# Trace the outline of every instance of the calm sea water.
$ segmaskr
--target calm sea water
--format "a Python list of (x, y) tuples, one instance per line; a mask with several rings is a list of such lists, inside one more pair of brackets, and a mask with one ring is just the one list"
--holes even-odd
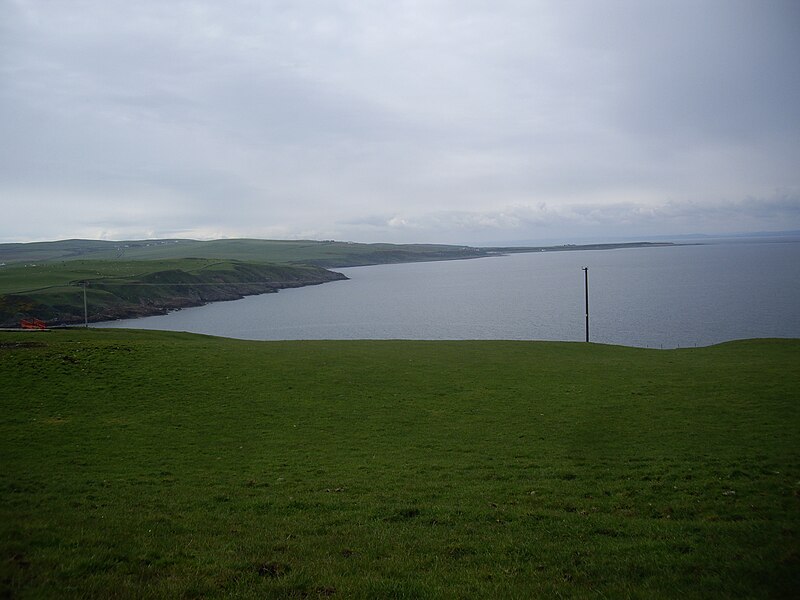
[(252, 340), (324, 339), (494, 339), (583, 341), (584, 337), (584, 281), (581, 266), (589, 267), (590, 339), (596, 342), (634, 346), (671, 348), (708, 345), (735, 339), (757, 337), (800, 337), (800, 240), (768, 243), (735, 243), (593, 251), (545, 252), (469, 260), (391, 265), (338, 269), (351, 279), (182, 310), (162, 316), (103, 323), (94, 326), (185, 331)]

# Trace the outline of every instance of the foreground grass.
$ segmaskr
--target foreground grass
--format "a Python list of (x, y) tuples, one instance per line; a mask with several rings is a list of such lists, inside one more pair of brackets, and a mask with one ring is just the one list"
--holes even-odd
[(800, 443), (800, 341), (747, 341), (700, 349), (660, 351), (580, 344), (511, 342), (247, 342), (171, 333), (92, 330), (0, 335), (1, 412), (0, 417), (0, 595), (18, 597), (67, 596), (114, 597), (535, 597), (796, 597), (800, 588)]

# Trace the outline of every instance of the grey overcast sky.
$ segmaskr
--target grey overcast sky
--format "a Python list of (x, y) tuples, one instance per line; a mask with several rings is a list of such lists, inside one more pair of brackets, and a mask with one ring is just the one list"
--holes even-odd
[(67, 238), (244, 237), (481, 244), (517, 240), (560, 240), (800, 229), (800, 0), (179, 0), (0, 0), (0, 242)]

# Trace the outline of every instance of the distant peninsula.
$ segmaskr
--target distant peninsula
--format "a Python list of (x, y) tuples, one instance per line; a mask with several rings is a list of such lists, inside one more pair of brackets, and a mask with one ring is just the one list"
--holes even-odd
[(0, 244), (0, 327), (17, 327), (21, 319), (34, 317), (54, 326), (163, 314), (171, 310), (285, 289), (346, 279), (344, 275), (329, 269), (369, 265), (482, 258), (518, 253), (593, 250), (671, 246), (669, 242), (653, 242), (544, 246), (479, 247), (432, 244), (369, 244), (337, 241), (230, 239), (206, 241), (171, 239), (115, 241), (73, 239), (60, 241)]

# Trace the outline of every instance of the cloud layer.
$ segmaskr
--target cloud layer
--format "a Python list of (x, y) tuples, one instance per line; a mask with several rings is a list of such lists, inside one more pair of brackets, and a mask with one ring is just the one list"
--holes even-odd
[(676, 0), (592, 2), (445, 0), (383, 2), (359, 0), (124, 2), (116, 0), (0, 0), (0, 201), (3, 212), (0, 241), (87, 237), (212, 237), (229, 236), (477, 243), (488, 240), (627, 236), (800, 228), (800, 5), (794, 1)]

